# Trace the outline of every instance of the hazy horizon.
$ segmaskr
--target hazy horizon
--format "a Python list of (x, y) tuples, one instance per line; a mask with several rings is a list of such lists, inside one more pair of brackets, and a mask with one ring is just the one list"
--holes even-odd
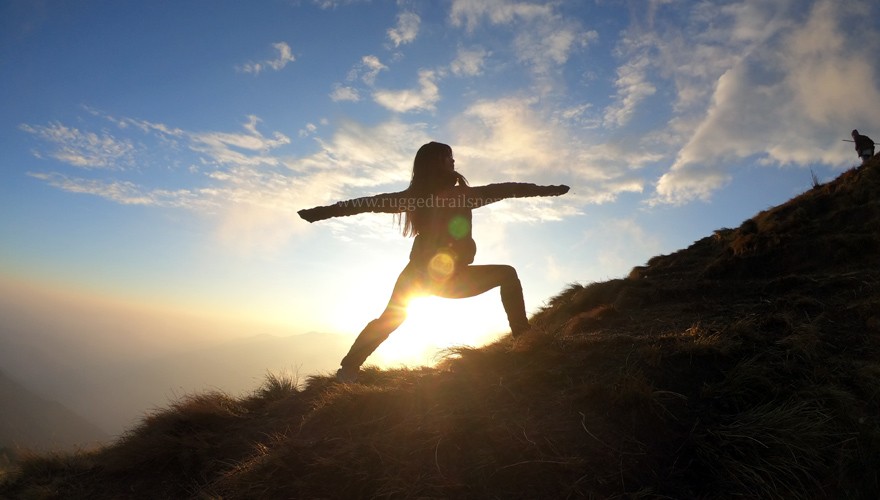
[[(137, 421), (145, 412), (165, 406), (185, 394), (213, 389), (238, 393), (257, 389), (267, 372), (298, 374), (302, 377), (333, 369), (350, 338), (327, 333), (321, 335), (321, 344), (308, 349), (277, 352), (286, 339), (304, 338), (313, 333), (288, 331), (279, 326), (209, 317), (186, 311), (177, 311), (68, 291), (41, 288), (0, 277), (0, 315), (4, 320), (0, 330), (0, 370), (40, 396), (61, 403), (111, 434), (117, 434)], [(219, 356), (237, 353), (242, 357), (238, 366), (211, 366), (211, 352)], [(274, 343), (276, 349), (242, 351), (243, 344), (261, 342)]]
[[(290, 375), (304, 382), (307, 376), (334, 372), (354, 337), (355, 333), (293, 331), (288, 326), (212, 317), (208, 314), (100, 296), (82, 291), (41, 287), (0, 276), (0, 314), (4, 319), (0, 332), (0, 369), (40, 397), (59, 402), (114, 436), (138, 422), (145, 413), (168, 405), (185, 395), (215, 389), (237, 395), (258, 389), (268, 372)], [(386, 367), (431, 365), (436, 360), (434, 353), (446, 346), (443, 339), (418, 334), (427, 325), (415, 318), (371, 358), (368, 364)], [(480, 308), (496, 302), (497, 297), (485, 296), (471, 302)], [(466, 320), (449, 320), (446, 327), (467, 330)], [(493, 318), (491, 307), (487, 308), (486, 317)], [(496, 337), (488, 335), (484, 343)], [(500, 309), (495, 316), (504, 316)]]

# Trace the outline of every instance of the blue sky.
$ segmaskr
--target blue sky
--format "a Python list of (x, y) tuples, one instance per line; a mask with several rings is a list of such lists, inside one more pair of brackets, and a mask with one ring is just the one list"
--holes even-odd
[[(294, 334), (312, 330), (353, 334), (380, 312), (410, 249), (388, 215), (368, 214), (309, 225), (295, 215), (300, 208), (405, 188), (416, 149), (432, 139), (454, 148), (457, 167), (474, 185), (508, 181), (571, 185), (571, 193), (561, 198), (505, 201), (475, 212), (476, 263), (510, 263), (520, 271), (530, 312), (571, 283), (619, 278), (654, 255), (673, 252), (722, 227), (730, 227), (811, 187), (811, 171), (825, 181), (858, 163), (850, 143), (842, 142), (853, 128), (880, 139), (878, 5), (871, 1), (790, 0), (682, 1), (325, 0), (174, 2), (120, 1), (63, 2), (0, 1), (0, 274), (6, 282), (78, 294), (254, 323), (240, 333)], [(414, 318), (408, 334), (446, 324), (434, 337), (469, 329), (482, 334), (506, 329), (497, 293), (480, 298), (432, 305)]]

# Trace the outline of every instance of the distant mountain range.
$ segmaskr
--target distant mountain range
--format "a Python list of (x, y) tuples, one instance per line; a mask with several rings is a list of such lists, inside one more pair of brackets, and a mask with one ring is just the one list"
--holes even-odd
[[(63, 431), (66, 427), (52, 424), (59, 430), (38, 426), (38, 422), (51, 421), (61, 409), (81, 415), (96, 426), (97, 434), (84, 430), (80, 435), (87, 441), (98, 435), (105, 441), (119, 435), (145, 415), (186, 394), (214, 390), (236, 395), (251, 391), (264, 380), (267, 372), (284, 373), (300, 377), (333, 370), (351, 342), (348, 336), (315, 332), (286, 336), (262, 334), (142, 360), (90, 358), (75, 353), (65, 358), (53, 349), (42, 349), (16, 342), (0, 342), (0, 366), (19, 381), (14, 392), (10, 376), (4, 377), (4, 388), (9, 385), (10, 394), (30, 394), (31, 398), (10, 398), (16, 404), (6, 404), (6, 391), (0, 404), (0, 445), (7, 443), (7, 435), (16, 438), (16, 442), (43, 449), (57, 442), (60, 448), (77, 441)], [(42, 397), (55, 402), (41, 406), (35, 403)]]
[(28, 449), (40, 451), (57, 450), (71, 450), (106, 442), (110, 436), (96, 425), (56, 401), (51, 401), (38, 396), (4, 373), (0, 371), (0, 447), (13, 450)]

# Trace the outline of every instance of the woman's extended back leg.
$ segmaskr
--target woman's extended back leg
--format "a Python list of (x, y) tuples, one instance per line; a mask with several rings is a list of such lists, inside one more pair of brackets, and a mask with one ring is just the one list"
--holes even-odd
[(417, 274), (411, 266), (407, 266), (401, 273), (395, 285), (390, 299), (385, 309), (379, 317), (369, 322), (356, 339), (347, 354), (340, 363), (342, 367), (350, 369), (358, 369), (364, 362), (392, 332), (398, 328), (406, 318), (409, 301), (421, 288)]

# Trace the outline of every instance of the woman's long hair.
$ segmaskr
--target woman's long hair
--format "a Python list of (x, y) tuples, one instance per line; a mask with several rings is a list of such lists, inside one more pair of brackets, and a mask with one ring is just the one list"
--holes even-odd
[[(416, 154), (413, 164), (413, 169), (411, 181), (407, 191), (408, 195), (413, 198), (426, 199), (436, 195), (445, 189), (458, 185), (467, 185), (467, 179), (456, 171), (449, 172), (442, 167), (445, 158), (452, 155), (452, 148), (448, 145), (436, 142), (431, 142), (422, 146)], [(416, 209), (402, 212), (402, 232), (404, 236), (414, 236), (420, 233), (425, 215), (431, 208), (432, 203), (420, 203)]]

